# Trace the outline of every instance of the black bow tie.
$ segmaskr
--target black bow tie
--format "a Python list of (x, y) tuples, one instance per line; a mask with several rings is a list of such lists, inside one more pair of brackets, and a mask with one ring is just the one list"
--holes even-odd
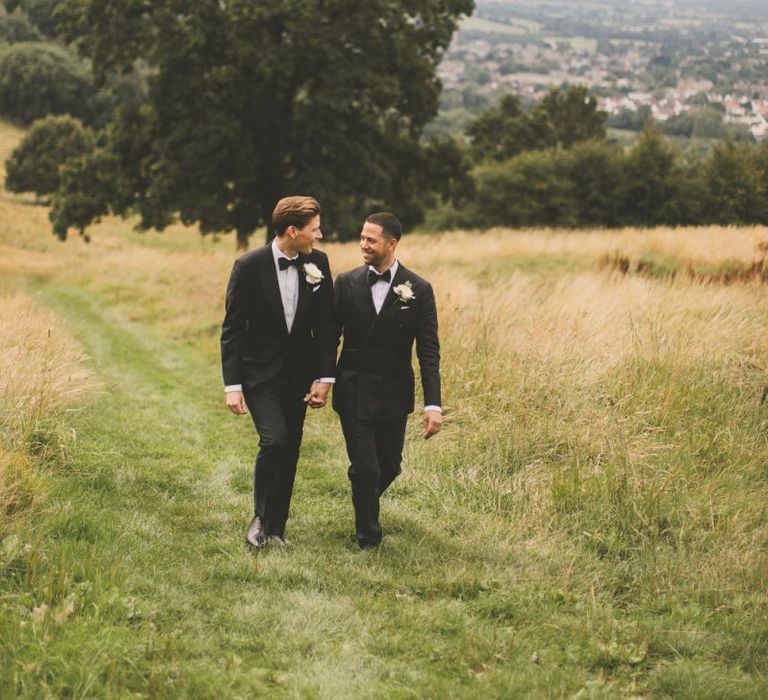
[(367, 278), (369, 285), (373, 286), (376, 282), (381, 281), (390, 282), (391, 278), (391, 273), (389, 269), (380, 275), (373, 270), (369, 269), (368, 271)]
[(278, 257), (278, 265), (280, 270), (283, 271), (287, 269), (291, 266), (299, 267), (301, 263), (300, 257), (289, 259), (285, 257)]

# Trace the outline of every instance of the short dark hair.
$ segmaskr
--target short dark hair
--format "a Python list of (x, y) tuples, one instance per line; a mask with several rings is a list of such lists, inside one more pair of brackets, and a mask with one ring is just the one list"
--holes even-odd
[(402, 226), (400, 221), (394, 214), (387, 212), (378, 212), (368, 216), (365, 221), (382, 227), (384, 233), (390, 237), (399, 241), (402, 235)]
[(279, 200), (272, 213), (272, 223), (276, 236), (282, 236), (289, 226), (294, 226), (300, 229), (307, 225), (314, 217), (320, 214), (320, 206), (315, 198), (307, 196), (289, 196)]

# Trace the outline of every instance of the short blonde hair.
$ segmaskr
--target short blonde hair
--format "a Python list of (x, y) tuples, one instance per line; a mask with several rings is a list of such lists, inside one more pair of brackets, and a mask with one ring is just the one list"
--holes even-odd
[(290, 225), (300, 229), (303, 228), (316, 216), (320, 214), (320, 206), (315, 198), (307, 196), (289, 196), (279, 200), (272, 213), (272, 225), (277, 236), (282, 236)]

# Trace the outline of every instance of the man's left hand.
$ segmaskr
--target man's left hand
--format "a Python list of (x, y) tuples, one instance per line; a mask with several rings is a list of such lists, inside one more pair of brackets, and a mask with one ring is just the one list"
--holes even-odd
[(305, 400), (311, 408), (322, 408), (326, 403), (327, 397), (332, 383), (315, 381), (310, 388), (310, 392), (306, 395)]
[(424, 415), (423, 426), (424, 430), (422, 436), (424, 439), (428, 439), (438, 433), (442, 429), (443, 418), (441, 413), (437, 411), (427, 411)]

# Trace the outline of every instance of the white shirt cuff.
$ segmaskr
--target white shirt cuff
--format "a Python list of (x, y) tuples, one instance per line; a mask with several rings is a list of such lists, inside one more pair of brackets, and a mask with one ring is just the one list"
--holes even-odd
[(442, 414), (442, 408), (439, 406), (431, 405), (427, 405), (429, 406), (425, 406), (424, 411), (426, 412), (430, 411), (434, 411), (439, 413)]
[(333, 377), (325, 377), (323, 378), (317, 379), (316, 381), (323, 383), (327, 383), (334, 384), (335, 382), (335, 378)]
[(242, 391), (242, 386), (241, 384), (237, 384), (235, 385), (229, 385), (225, 386), (225, 392), (229, 393), (232, 392)]

